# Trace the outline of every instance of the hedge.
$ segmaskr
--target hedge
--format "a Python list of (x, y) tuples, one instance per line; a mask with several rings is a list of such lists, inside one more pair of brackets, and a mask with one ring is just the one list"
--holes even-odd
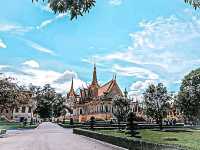
[(174, 146), (165, 144), (161, 144), (153, 143), (141, 140), (131, 139), (119, 137), (115, 137), (110, 135), (106, 135), (89, 130), (81, 129), (79, 129), (75, 128), (74, 130), (73, 128), (73, 133), (85, 136), (99, 140), (115, 145), (119, 146), (120, 147), (126, 148), (130, 150), (187, 150), (178, 146)]

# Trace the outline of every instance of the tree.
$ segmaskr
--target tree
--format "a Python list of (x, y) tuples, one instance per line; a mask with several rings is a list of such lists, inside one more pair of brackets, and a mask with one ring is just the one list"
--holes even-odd
[(160, 127), (161, 130), (162, 128), (162, 122), (164, 117), (165, 117), (167, 109), (169, 108), (169, 101), (171, 98), (168, 93), (166, 87), (161, 83), (157, 84), (159, 85), (155, 85), (153, 84), (149, 85), (149, 86), (144, 93), (144, 100), (146, 108), (146, 112), (147, 116), (149, 116), (156, 120)]
[(58, 117), (64, 114), (65, 108), (66, 107), (62, 104), (66, 101), (65, 100), (61, 94), (56, 94), (55, 100), (53, 104), (53, 115), (54, 117)]
[(26, 89), (22, 86), (18, 86), (14, 81), (13, 83), (13, 78), (6, 78), (2, 77), (4, 78), (0, 78), (0, 112), (2, 112), (4, 110), (8, 110), (13, 111), (15, 107), (16, 109), (20, 104), (24, 104), (26, 103), (30, 100), (31, 96), (31, 93)]
[(90, 127), (93, 131), (94, 128), (95, 122), (95, 117), (93, 116), (91, 116), (90, 121)]
[(36, 98), (37, 102), (36, 111), (40, 116), (42, 118), (49, 118), (53, 116), (53, 104), (55, 100), (56, 94), (55, 90), (48, 84), (47, 84), (37, 92)]
[(126, 121), (127, 116), (130, 110), (130, 104), (129, 100), (125, 97), (115, 97), (113, 100), (112, 104), (113, 110), (113, 114), (117, 119), (119, 127), (120, 130), (120, 122), (125, 121)]
[(200, 8), (200, 0), (184, 0), (185, 2), (186, 3), (187, 3), (193, 6), (195, 9)]
[[(71, 21), (79, 16), (83, 16), (86, 12), (87, 13), (95, 6), (96, 0), (41, 0), (42, 1), (48, 3), (49, 7), (51, 8), (54, 13), (69, 13)], [(193, 6), (194, 9), (200, 8), (200, 0), (184, 0), (184, 2), (189, 4)], [(39, 0), (32, 0), (32, 2), (36, 2), (41, 1)]]
[(178, 92), (178, 97), (176, 102), (178, 106), (179, 106), (185, 117), (186, 118), (190, 121), (196, 122), (199, 118), (200, 120), (200, 68), (193, 71), (192, 71), (187, 75), (186, 75), (182, 81), (182, 82), (179, 93)]
[(32, 92), (36, 95), (34, 97), (36, 101), (36, 111), (40, 116), (41, 118), (45, 118), (58, 117), (62, 115), (64, 111), (65, 108), (63, 103), (64, 103), (65, 100), (61, 94), (56, 93), (54, 88), (51, 87), (51, 85), (47, 84), (45, 86), (41, 88), (42, 87), (36, 87), (32, 86), (31, 88)]
[(138, 132), (135, 131), (137, 126), (138, 125), (134, 122), (136, 119), (136, 114), (134, 112), (130, 112), (128, 115), (127, 120), (127, 129), (131, 131), (130, 132), (131, 136), (133, 136)]
[[(78, 17), (79, 16), (84, 16), (82, 15), (90, 11), (93, 6), (94, 8), (96, 1), (97, 0), (42, 0), (43, 2), (47, 2), (54, 13), (69, 13), (70, 15), (71, 20)], [(40, 0), (32, 0), (32, 2), (36, 1), (37, 2)]]

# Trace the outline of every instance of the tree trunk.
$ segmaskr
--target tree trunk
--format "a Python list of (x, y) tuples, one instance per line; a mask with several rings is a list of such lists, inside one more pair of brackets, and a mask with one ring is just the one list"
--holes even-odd
[(118, 128), (120, 131), (120, 121), (118, 119)]
[(163, 128), (162, 118), (160, 116), (159, 121), (159, 125), (161, 131)]

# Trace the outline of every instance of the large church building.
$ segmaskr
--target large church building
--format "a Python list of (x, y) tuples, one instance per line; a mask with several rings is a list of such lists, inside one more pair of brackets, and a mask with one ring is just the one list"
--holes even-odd
[(94, 65), (93, 76), (91, 84), (85, 88), (80, 89), (79, 94), (76, 93), (73, 87), (73, 78), (72, 81), (71, 88), (67, 95), (67, 99), (72, 102), (73, 112), (73, 116), (74, 120), (76, 120), (80, 122), (84, 122), (88, 120), (93, 116), (94, 116), (96, 120), (109, 120), (113, 118), (112, 111), (112, 99), (116, 96), (123, 96), (123, 93), (118, 85), (117, 81), (116, 80), (116, 76), (111, 80), (103, 85), (99, 85), (97, 78), (96, 65)]

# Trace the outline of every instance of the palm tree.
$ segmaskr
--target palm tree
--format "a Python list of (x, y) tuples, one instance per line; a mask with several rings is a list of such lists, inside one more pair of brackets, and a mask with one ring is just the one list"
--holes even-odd
[[(95, 4), (96, 0), (43, 0), (41, 1), (46, 2), (48, 3), (50, 8), (55, 12), (53, 13), (69, 13), (69, 14), (71, 18), (71, 20), (78, 17), (79, 16), (83, 16), (83, 14), (89, 12), (92, 7), (96, 5)], [(39, 0), (32, 0), (32, 2), (37, 2), (41, 0)]]

